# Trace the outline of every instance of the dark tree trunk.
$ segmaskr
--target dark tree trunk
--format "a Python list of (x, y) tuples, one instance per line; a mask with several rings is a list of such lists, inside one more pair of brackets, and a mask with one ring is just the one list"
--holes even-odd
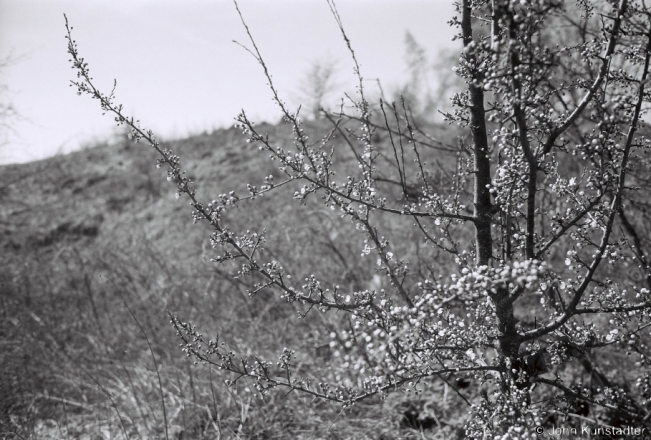
[[(472, 76), (469, 83), (470, 107), (470, 126), (474, 147), (474, 219), (476, 246), (476, 262), (477, 266), (489, 265), (492, 258), (492, 237), (491, 226), (493, 209), (489, 188), (491, 181), (491, 173), (484, 103), (484, 96), (482, 84), (482, 79), (477, 71), (471, 70)], [(491, 297), (495, 305), (500, 330), (502, 334), (499, 338), (500, 351), (503, 356), (513, 359), (517, 358), (520, 343), (520, 339), (516, 329), (512, 302), (507, 288), (501, 288), (496, 293), (492, 293)], [(463, 0), (462, 27), (464, 47), (468, 47), (473, 42), (470, 0)], [(475, 59), (472, 47), (466, 51), (466, 58), (472, 70)]]

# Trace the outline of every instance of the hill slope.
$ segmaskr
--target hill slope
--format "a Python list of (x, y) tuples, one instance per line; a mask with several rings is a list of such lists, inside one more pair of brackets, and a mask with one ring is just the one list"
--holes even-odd
[[(411, 426), (419, 428), (418, 413), (432, 401), (394, 397), (383, 403), (371, 402), (339, 417), (340, 408), (296, 396), (274, 395), (264, 403), (245, 394), (238, 395), (224, 387), (221, 373), (201, 366), (193, 368), (178, 348), (178, 340), (168, 322), (168, 311), (196, 324), (204, 331), (215, 332), (241, 354), (260, 354), (274, 360), (285, 345), (300, 350), (305, 370), (320, 375), (335, 374), (322, 369), (323, 361), (332, 355), (328, 346), (330, 328), (348, 323), (343, 316), (313, 312), (311, 320), (296, 320), (300, 307), (286, 304), (267, 291), (248, 299), (245, 280), (234, 279), (235, 266), (212, 264), (207, 225), (192, 225), (188, 203), (175, 197), (173, 185), (165, 181), (163, 170), (155, 168), (155, 156), (149, 148), (125, 140), (30, 164), (6, 166), (0, 169), (0, 279), (3, 305), (0, 394), (2, 433), (38, 438), (70, 438), (81, 435), (96, 438), (153, 438), (167, 435), (171, 438), (288, 438), (419, 438), (419, 431), (403, 427), (406, 408), (418, 415)], [(296, 273), (322, 275), (360, 289), (374, 282), (372, 262), (357, 259), (358, 251), (347, 238), (355, 234), (353, 226), (337, 223), (337, 215), (319, 210), (317, 202), (302, 206), (291, 198), (295, 188), (289, 185), (277, 194), (242, 205), (225, 217), (240, 229), (267, 230), (271, 258), (286, 262)], [(182, 158), (183, 167), (197, 183), (200, 199), (206, 201), (234, 189), (246, 195), (246, 183), (262, 185), (264, 176), (280, 174), (276, 167), (233, 128), (166, 144)], [(439, 404), (447, 418), (436, 434), (450, 436), (461, 424), (453, 399)], [(289, 146), (292, 142), (285, 127), (265, 125), (259, 128)], [(404, 224), (385, 225), (403, 235)], [(349, 158), (340, 156), (345, 169)], [(324, 127), (313, 126), (318, 134)]]

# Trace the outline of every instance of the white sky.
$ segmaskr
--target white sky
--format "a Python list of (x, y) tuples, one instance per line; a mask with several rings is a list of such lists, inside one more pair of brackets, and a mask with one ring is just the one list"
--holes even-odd
[[(87, 96), (80, 97), (68, 85), (75, 75), (68, 62), (63, 13), (67, 14), (82, 56), (88, 62), (95, 81), (105, 93), (109, 92), (114, 78), (118, 80), (117, 102), (159, 137), (177, 137), (232, 124), (242, 107), (255, 122), (280, 120), (280, 113), (273, 103), (261, 70), (253, 58), (231, 40), (249, 43), (232, 1), (225, 0), (0, 0), (0, 60), (10, 56), (16, 60), (0, 74), (0, 82), (9, 88), (8, 97), (24, 119), (13, 124), (15, 131), (9, 144), (0, 147), (0, 163), (25, 162), (76, 149), (93, 141), (109, 138), (115, 131), (112, 117), (102, 115), (98, 103)], [(300, 82), (312, 62), (329, 56), (338, 62), (340, 84), (354, 84), (351, 60), (325, 0), (239, 0), (240, 8), (285, 101), (296, 102)], [(405, 34), (408, 29), (433, 58), (439, 49), (449, 47), (455, 31), (445, 23), (454, 15), (453, 0), (338, 0), (337, 6), (365, 78), (380, 78), (386, 91), (405, 79)]]

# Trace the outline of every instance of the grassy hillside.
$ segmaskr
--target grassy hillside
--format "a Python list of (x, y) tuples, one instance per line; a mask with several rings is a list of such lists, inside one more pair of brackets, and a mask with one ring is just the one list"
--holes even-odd
[[(216, 334), (240, 355), (261, 355), (275, 363), (284, 346), (296, 349), (302, 371), (319, 379), (352, 374), (344, 361), (338, 369), (322, 368), (333, 355), (329, 345), (331, 329), (350, 327), (347, 316), (313, 310), (306, 320), (297, 318), (302, 306), (288, 304), (267, 291), (251, 299), (245, 292), (252, 280), (235, 279), (235, 266), (213, 264), (207, 225), (193, 225), (187, 201), (177, 198), (162, 169), (156, 169), (154, 151), (126, 140), (38, 162), (0, 168), (0, 283), (3, 318), (0, 322), (0, 433), (9, 438), (211, 438), (453, 438), (463, 424), (462, 407), (452, 388), (444, 384), (426, 385), (437, 389), (418, 397), (395, 394), (385, 401), (369, 401), (343, 413), (339, 406), (280, 391), (262, 399), (252, 397), (246, 383), (231, 391), (222, 381), (234, 378), (184, 358), (167, 312), (194, 323), (205, 334)], [(304, 277), (312, 273), (359, 290), (378, 282), (372, 269), (373, 262), (359, 258), (359, 250), (349, 237), (359, 234), (335, 214), (319, 208), (318, 200), (303, 206), (291, 198), (295, 189), (288, 185), (281, 191), (239, 206), (225, 218), (241, 230), (267, 228), (268, 255)], [(262, 185), (266, 175), (281, 177), (276, 167), (235, 129), (227, 129), (166, 144), (182, 158), (183, 167), (197, 183), (199, 199), (206, 202), (233, 189), (246, 195), (246, 184)], [(382, 225), (409, 247), (414, 229), (397, 222)], [(263, 126), (273, 139), (291, 144), (290, 132), (283, 126)], [(344, 170), (354, 162), (344, 153), (337, 153)]]

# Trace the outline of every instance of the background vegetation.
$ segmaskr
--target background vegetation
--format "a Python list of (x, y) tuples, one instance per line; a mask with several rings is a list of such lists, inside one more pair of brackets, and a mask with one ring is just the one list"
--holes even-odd
[[(248, 298), (245, 284), (211, 261), (206, 229), (192, 224), (186, 202), (176, 199), (162, 171), (156, 169), (149, 150), (125, 139), (39, 162), (2, 167), (0, 216), (2, 313), (0, 327), (2, 336), (0, 392), (2, 436), (19, 438), (165, 438), (161, 389), (171, 438), (422, 438), (418, 428), (440, 426), (437, 436), (445, 439), (463, 425), (463, 410), (452, 386), (432, 384), (439, 392), (417, 398), (398, 394), (383, 402), (374, 400), (342, 413), (338, 405), (316, 401), (294, 393), (278, 392), (260, 402), (242, 388), (237, 394), (224, 385), (225, 373), (199, 365), (184, 356), (167, 314), (168, 310), (226, 339), (240, 352), (273, 356), (286, 345), (299, 348), (303, 362), (318, 364), (331, 358), (329, 328), (350, 326), (345, 317), (310, 315), (310, 320), (297, 319), (297, 309), (268, 294)], [(276, 232), (269, 237), (279, 258), (291, 260), (297, 272), (315, 271), (364, 288), (379, 282), (369, 269), (375, 262), (362, 260), (345, 236), (354, 232), (311, 204), (302, 207), (288, 190), (241, 206), (238, 213), (251, 229), (263, 224)], [(278, 174), (277, 168), (236, 129), (225, 129), (173, 142), (169, 146), (183, 156), (199, 189), (207, 194), (220, 194), (258, 180), (261, 175)], [(260, 129), (290, 145), (285, 126), (262, 125)], [(319, 132), (328, 126), (315, 122), (311, 127)], [(438, 127), (439, 133), (449, 133), (448, 127)], [(341, 154), (353, 166), (354, 158)]]

